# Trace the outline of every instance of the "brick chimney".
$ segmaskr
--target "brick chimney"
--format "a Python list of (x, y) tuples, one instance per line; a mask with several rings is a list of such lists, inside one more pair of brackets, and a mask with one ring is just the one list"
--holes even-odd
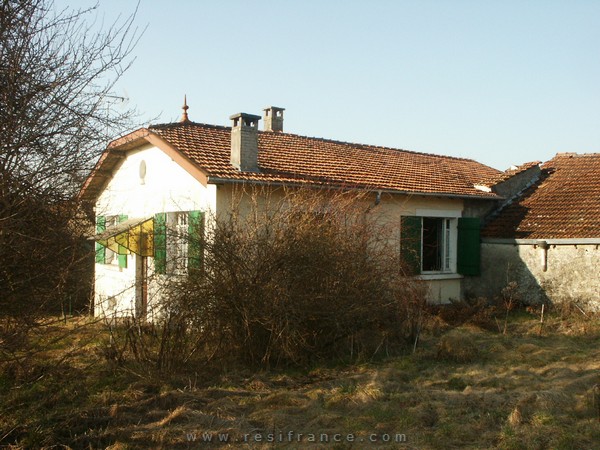
[(247, 172), (258, 172), (258, 122), (261, 118), (260, 116), (244, 113), (239, 113), (229, 117), (232, 121), (231, 136), (231, 164), (239, 170)]
[(286, 109), (273, 106), (268, 107), (264, 108), (264, 131), (275, 132), (283, 132), (283, 111)]

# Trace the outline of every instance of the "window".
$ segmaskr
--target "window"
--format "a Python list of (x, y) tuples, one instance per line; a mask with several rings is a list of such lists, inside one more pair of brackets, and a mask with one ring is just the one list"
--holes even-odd
[(447, 272), (451, 270), (450, 260), (451, 254), (450, 240), (451, 230), (451, 219), (431, 217), (422, 217), (422, 248), (421, 252), (422, 258), (421, 272)]
[(193, 270), (201, 268), (203, 254), (202, 249), (204, 218), (204, 213), (200, 211), (176, 211), (178, 212), (157, 213), (154, 218), (154, 267), (156, 273), (163, 274), (181, 275)]
[(438, 217), (431, 215), (424, 216), (401, 216), (401, 253), (405, 263), (413, 274), (459, 273), (465, 275), (479, 275), (480, 267), (480, 250), (479, 233), (480, 223), (478, 218)]
[(167, 214), (167, 227), (168, 231), (167, 242), (167, 253), (169, 257), (167, 260), (167, 273), (176, 274), (182, 274), (187, 272), (188, 262), (188, 237), (189, 229), (188, 212), (173, 212)]
[[(97, 242), (96, 245), (96, 252), (95, 261), (100, 264), (115, 265), (122, 269), (127, 267), (127, 254), (129, 253), (127, 249), (121, 245), (113, 242), (110, 246), (105, 246)], [(96, 219), (96, 232), (100, 234), (116, 226), (127, 219), (127, 215), (111, 215), (107, 216), (98, 216)]]

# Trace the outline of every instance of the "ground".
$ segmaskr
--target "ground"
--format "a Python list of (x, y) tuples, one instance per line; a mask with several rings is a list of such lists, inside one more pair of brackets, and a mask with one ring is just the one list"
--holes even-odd
[(600, 448), (600, 325), (597, 318), (566, 319), (556, 316), (548, 318), (539, 336), (539, 316), (522, 312), (511, 315), (506, 334), (484, 330), (469, 323), (454, 327), (440, 321), (422, 335), (414, 352), (408, 348), (405, 355), (359, 365), (322, 366), (303, 371), (252, 372), (236, 371), (209, 378), (202, 371), (164, 375), (143, 373), (131, 365), (117, 365), (106, 357), (106, 332), (101, 324), (90, 323), (90, 319), (71, 319), (46, 329), (38, 338), (49, 344), (44, 351), (30, 356), (28, 364), (5, 370), (0, 381), (0, 444), (15, 448), (36, 448), (62, 445), (73, 448), (306, 448), (398, 448), (417, 449), (460, 448), (543, 449)]

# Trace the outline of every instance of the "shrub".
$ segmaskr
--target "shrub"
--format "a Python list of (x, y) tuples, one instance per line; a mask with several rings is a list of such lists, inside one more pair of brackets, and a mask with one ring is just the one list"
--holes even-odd
[(457, 327), (464, 324), (471, 324), (486, 330), (498, 330), (496, 316), (498, 313), (498, 306), (489, 303), (487, 299), (483, 298), (468, 298), (463, 301), (455, 301), (448, 305), (432, 305), (427, 307), (430, 314), (452, 327)]
[(215, 218), (207, 223), (204, 244), (204, 267), (174, 281), (168, 286), (167, 315), (185, 317), (187, 333), (193, 335), (194, 347), (188, 351), (203, 360), (218, 359), (221, 364), (227, 361), (265, 367), (282, 366), (305, 366), (317, 361), (336, 359), (358, 360), (396, 352), (415, 337), (424, 301), (423, 287), (405, 273), (396, 242), (387, 228), (381, 225), (360, 195), (301, 191), (287, 192), (276, 198), (265, 192), (245, 191), (237, 197), (229, 215)]

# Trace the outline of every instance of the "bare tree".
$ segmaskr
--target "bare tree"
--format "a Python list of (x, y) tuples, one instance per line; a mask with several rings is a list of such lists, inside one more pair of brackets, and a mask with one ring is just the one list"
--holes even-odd
[[(96, 7), (83, 10), (57, 9), (51, 0), (0, 0), (0, 314), (4, 319), (3, 324), (35, 317), (38, 313), (58, 308), (68, 295), (74, 295), (71, 282), (87, 276), (76, 270), (84, 267), (85, 245), (77, 219), (83, 211), (74, 199), (83, 180), (110, 136), (129, 129), (132, 111), (119, 111), (115, 104), (121, 100), (113, 92), (115, 83), (132, 62), (132, 51), (141, 34), (133, 25), (135, 13), (106, 27), (96, 21)], [(0, 351), (4, 341), (0, 335)]]

